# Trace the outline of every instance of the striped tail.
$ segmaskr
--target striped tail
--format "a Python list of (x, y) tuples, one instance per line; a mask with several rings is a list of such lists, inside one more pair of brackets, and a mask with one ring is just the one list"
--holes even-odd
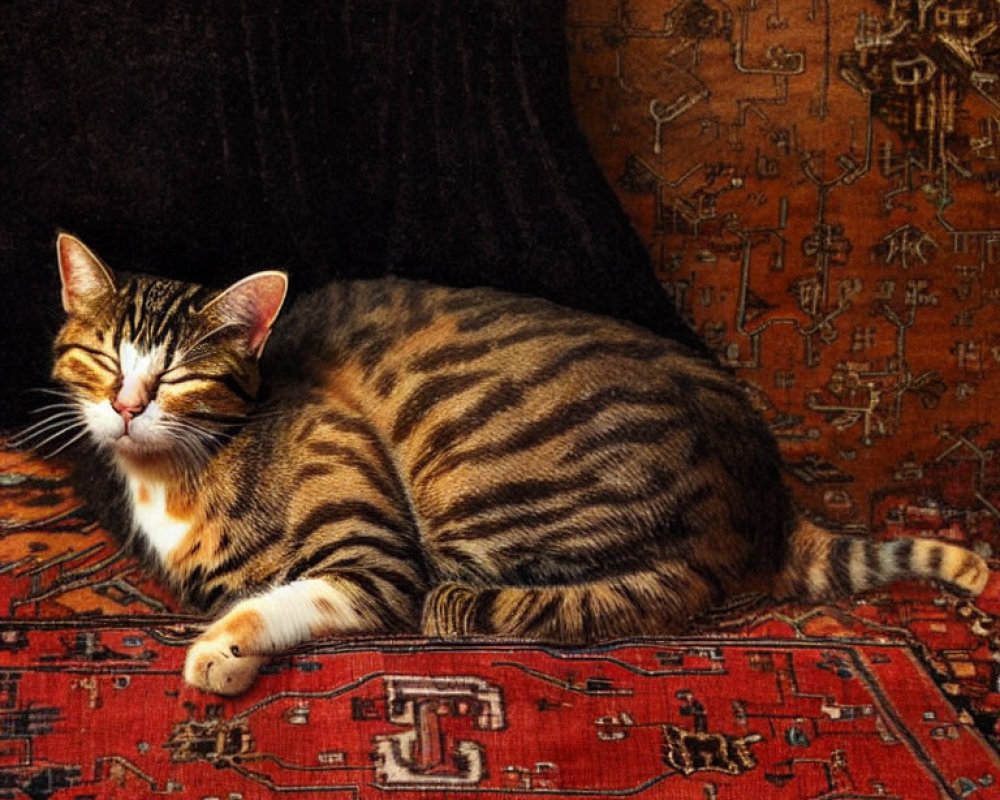
[(860, 593), (899, 580), (930, 579), (939, 580), (958, 592), (975, 596), (983, 591), (989, 579), (989, 567), (980, 556), (964, 547), (923, 538), (902, 538), (884, 541), (876, 541), (862, 537), (834, 533), (802, 519), (791, 536), (789, 556), (785, 567), (776, 580), (773, 594), (780, 599), (797, 599), (820, 600)]

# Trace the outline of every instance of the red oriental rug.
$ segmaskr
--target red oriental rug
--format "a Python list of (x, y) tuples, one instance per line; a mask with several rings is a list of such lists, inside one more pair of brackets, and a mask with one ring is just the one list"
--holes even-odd
[(306, 798), (529, 796), (689, 798), (983, 798), (1000, 796), (1000, 762), (993, 733), (997, 709), (994, 624), (1000, 601), (1000, 585), (974, 603), (917, 585), (828, 608), (771, 607), (749, 598), (705, 620), (699, 636), (618, 642), (585, 649), (555, 649), (509, 642), (444, 643), (417, 639), (327, 641), (274, 661), (247, 695), (227, 701), (186, 688), (179, 676), (186, 646), (198, 632), (200, 621), (173, 612), (170, 598), (140, 572), (86, 516), (61, 467), (0, 450), (0, 798), (62, 799), (167, 797), (245, 800), (287, 793)]

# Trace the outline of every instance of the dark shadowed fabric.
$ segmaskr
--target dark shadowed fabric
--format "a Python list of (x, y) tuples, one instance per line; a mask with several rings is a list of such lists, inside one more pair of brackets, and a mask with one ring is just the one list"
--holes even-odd
[(563, 303), (631, 318), (663, 332), (687, 335), (652, 275), (646, 251), (617, 204), (576, 127), (568, 93), (563, 4), (557, 0), (435, 0), (431, 2), (366, 2), (161, 4), (69, 1), (48, 3), (16, 2), (0, 6), (0, 273), (5, 298), (17, 300), (0, 319), (1, 422), (25, 404), (21, 390), (44, 379), (49, 341), (59, 318), (53, 242), (57, 227), (77, 233), (116, 268), (139, 269), (218, 285), (262, 268), (288, 268), (295, 293), (337, 277), (375, 276), (390, 272), (460, 285), (487, 284), (546, 296)]

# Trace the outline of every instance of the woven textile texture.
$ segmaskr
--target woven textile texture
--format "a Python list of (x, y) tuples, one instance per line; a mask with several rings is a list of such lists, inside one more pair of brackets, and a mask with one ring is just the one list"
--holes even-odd
[(768, 606), (749, 597), (704, 619), (691, 635), (566, 650), (490, 641), (459, 643), (413, 639), (324, 641), (275, 660), (246, 695), (231, 700), (185, 688), (180, 675), (185, 650), (203, 621), (175, 613), (170, 598), (122, 555), (87, 513), (59, 466), (0, 449), (0, 798), (259, 798), (286, 793), (305, 798), (479, 797), (485, 794), (674, 798), (987, 798), (1000, 794), (1000, 763), (992, 734), (997, 703), (993, 628), (1000, 606), (997, 582), (974, 605), (926, 587), (910, 586), (829, 607)]
[(700, 334), (740, 376), (770, 421), (791, 465), (792, 482), (806, 506), (829, 520), (873, 530), (910, 521), (943, 534), (961, 520), (984, 547), (995, 548), (999, 493), (995, 416), (1000, 358), (1000, 8), (995, 2), (753, 2), (589, 0), (571, 3), (568, 25), (575, 104), (595, 153), (652, 252), (657, 274)]

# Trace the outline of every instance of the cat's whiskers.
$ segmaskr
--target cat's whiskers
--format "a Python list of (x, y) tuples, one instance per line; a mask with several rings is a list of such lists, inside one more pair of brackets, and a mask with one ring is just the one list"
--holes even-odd
[(78, 404), (74, 402), (66, 402), (62, 403), (55, 403), (30, 410), (28, 413), (36, 415), (55, 410), (65, 410), (70, 409), (75, 410), (79, 408)]
[[(42, 421), (19, 433), (9, 444), (19, 449), (24, 448), (39, 454), (43, 458), (48, 459), (53, 457), (88, 434), (86, 423), (79, 411), (64, 411), (59, 414)], [(73, 434), (71, 439), (59, 445), (53, 452), (43, 453), (42, 448), (61, 437)]]
[[(223, 430), (214, 430), (196, 421), (189, 418), (178, 416), (170, 416), (163, 420), (177, 429), (193, 433), (204, 439), (216, 441), (221, 437), (229, 438), (231, 434)], [(229, 422), (219, 422), (218, 424), (224, 427), (234, 427), (243, 423)]]
[(69, 440), (61, 445), (55, 450), (42, 456), (44, 459), (49, 459), (54, 457), (89, 434), (89, 432), (85, 425), (84, 425), (82, 430)]
[(167, 456), (170, 460), (186, 470), (192, 468), (198, 469), (207, 461), (207, 455), (192, 442), (182, 437), (167, 433), (166, 437), (170, 442), (170, 449)]
[(67, 421), (76, 421), (75, 425), (70, 426), (69, 430), (83, 423), (81, 412), (76, 407), (53, 414), (18, 431), (10, 441), (13, 446), (18, 447), (25, 446), (30, 442), (48, 434), (53, 430), (57, 430), (57, 434), (34, 446), (39, 446), (58, 435), (65, 428)]
[(27, 392), (33, 392), (51, 395), (68, 399), (72, 399), (73, 395), (70, 391), (63, 389), (59, 389), (48, 387), (32, 387), (25, 390)]
[(190, 420), (172, 416), (161, 419), (161, 433), (176, 446), (192, 466), (202, 466), (210, 457), (216, 446), (220, 444), (220, 439), (224, 436), (228, 438), (227, 434), (210, 430)]
[(18, 448), (31, 441), (64, 424), (66, 420), (76, 417), (82, 420), (82, 412), (78, 400), (70, 390), (47, 387), (32, 387), (24, 391), (48, 395), (65, 401), (52, 403), (39, 407), (30, 409), (28, 413), (32, 415), (46, 415), (16, 432), (8, 441)]

